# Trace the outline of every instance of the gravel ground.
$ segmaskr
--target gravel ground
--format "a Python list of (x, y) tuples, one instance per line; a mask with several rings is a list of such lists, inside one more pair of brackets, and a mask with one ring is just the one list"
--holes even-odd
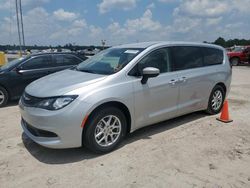
[(209, 116), (201, 112), (195, 113), (141, 129), (130, 135), (116, 151), (105, 155), (96, 155), (83, 148), (74, 149), (56, 150), (48, 149), (38, 145), (33, 142), (23, 134), (20, 125), (20, 117), (16, 102), (7, 107), (0, 109), (0, 187), (114, 187), (204, 187), (208, 188), (231, 187), (250, 187), (250, 76), (250, 67), (234, 67), (232, 87), (229, 97), (230, 115), (234, 121), (228, 125), (215, 120), (218, 116)]

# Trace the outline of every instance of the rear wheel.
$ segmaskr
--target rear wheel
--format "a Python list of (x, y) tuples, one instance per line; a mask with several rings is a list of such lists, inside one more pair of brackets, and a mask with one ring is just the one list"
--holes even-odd
[(7, 103), (8, 101), (8, 93), (5, 88), (4, 88), (0, 86), (0, 107), (4, 107)]
[(213, 89), (210, 95), (210, 96), (207, 109), (206, 112), (212, 115), (217, 114), (220, 112), (223, 106), (224, 101), (225, 97), (225, 92), (223, 88), (219, 85), (216, 85)]
[(120, 109), (113, 107), (107, 107), (101, 109), (97, 111), (89, 117), (89, 120), (84, 131), (83, 138), (83, 144), (88, 148), (96, 153), (105, 153), (109, 152), (113, 150), (117, 147), (124, 137), (126, 133), (127, 124), (125, 115), (124, 114)]
[(230, 61), (233, 66), (235, 66), (239, 65), (240, 61), (240, 59), (236, 57), (235, 57), (230, 60)]

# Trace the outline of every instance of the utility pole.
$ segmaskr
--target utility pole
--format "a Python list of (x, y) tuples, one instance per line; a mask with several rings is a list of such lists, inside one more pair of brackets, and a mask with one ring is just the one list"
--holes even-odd
[(19, 0), (20, 16), (21, 20), (20, 19), (21, 23), (22, 35), (23, 45), (25, 49), (25, 41), (24, 34), (23, 21), (22, 9), (22, 5), (21, 0)]
[(14, 1), (16, 2), (16, 13), (17, 23), (18, 33), (19, 41), (20, 53), (22, 56), (22, 49), (21, 38), (20, 29), (19, 18), (18, 3), (17, 1), (19, 0)]

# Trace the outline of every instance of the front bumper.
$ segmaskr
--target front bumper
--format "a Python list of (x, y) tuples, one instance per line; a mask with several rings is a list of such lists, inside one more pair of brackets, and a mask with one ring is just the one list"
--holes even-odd
[(81, 124), (84, 117), (87, 112), (86, 111), (88, 104), (83, 104), (79, 105), (79, 101), (75, 101), (71, 104), (60, 110), (56, 111), (50, 111), (42, 109), (29, 107), (24, 107), (20, 100), (19, 107), (22, 118), (21, 125), (25, 134), (35, 142), (43, 146), (50, 148), (67, 148), (82, 147), (82, 131)]

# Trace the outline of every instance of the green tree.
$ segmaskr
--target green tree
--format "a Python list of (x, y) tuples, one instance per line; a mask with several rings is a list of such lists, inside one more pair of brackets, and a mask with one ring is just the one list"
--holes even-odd
[(225, 47), (226, 47), (226, 42), (224, 38), (220, 37), (219, 38), (215, 40), (214, 44), (219, 45)]

